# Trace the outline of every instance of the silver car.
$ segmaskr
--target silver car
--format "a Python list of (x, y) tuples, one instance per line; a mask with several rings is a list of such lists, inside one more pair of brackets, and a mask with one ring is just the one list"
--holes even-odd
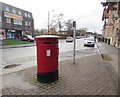
[(94, 38), (85, 38), (84, 41), (84, 46), (90, 46), (94, 47), (95, 43)]
[(66, 42), (73, 42), (73, 37), (67, 37), (66, 40)]

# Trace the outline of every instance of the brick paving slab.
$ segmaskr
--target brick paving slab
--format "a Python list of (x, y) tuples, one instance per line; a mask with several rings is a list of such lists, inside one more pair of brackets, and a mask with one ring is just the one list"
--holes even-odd
[[(53, 83), (49, 84), (37, 83), (36, 78), (36, 67), (31, 67), (27, 69), (19, 71), (14, 73), (6, 74), (3, 75), (3, 87), (2, 91), (3, 95), (117, 95), (117, 88), (110, 74), (106, 68), (105, 61), (104, 63), (100, 55), (94, 55), (90, 56), (79, 58), (76, 59), (76, 64), (73, 64), (73, 60), (69, 60), (63, 61), (59, 63), (59, 80)], [(112, 65), (107, 63), (107, 66)]]

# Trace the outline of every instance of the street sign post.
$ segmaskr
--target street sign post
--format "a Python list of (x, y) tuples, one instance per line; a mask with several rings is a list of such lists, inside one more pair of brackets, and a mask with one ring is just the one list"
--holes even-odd
[(75, 64), (75, 52), (76, 40), (76, 21), (73, 21), (74, 34), (74, 42), (73, 55), (73, 64)]

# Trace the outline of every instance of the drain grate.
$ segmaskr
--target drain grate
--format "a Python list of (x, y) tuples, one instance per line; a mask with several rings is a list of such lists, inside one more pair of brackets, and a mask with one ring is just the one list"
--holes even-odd
[(7, 65), (3, 67), (5, 69), (14, 68), (21, 65), (22, 64), (9, 64), (11, 65)]
[(103, 60), (110, 61), (112, 61), (112, 57), (109, 55), (105, 54), (101, 54)]

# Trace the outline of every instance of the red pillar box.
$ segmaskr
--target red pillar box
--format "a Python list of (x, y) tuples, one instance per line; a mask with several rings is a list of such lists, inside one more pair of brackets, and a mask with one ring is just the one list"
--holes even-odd
[(47, 35), (40, 35), (42, 36), (38, 36), (35, 38), (36, 40), (37, 56), (37, 80), (41, 82), (46, 82), (44, 83), (52, 82), (58, 80), (58, 53), (59, 55), (58, 40), (59, 36)]

